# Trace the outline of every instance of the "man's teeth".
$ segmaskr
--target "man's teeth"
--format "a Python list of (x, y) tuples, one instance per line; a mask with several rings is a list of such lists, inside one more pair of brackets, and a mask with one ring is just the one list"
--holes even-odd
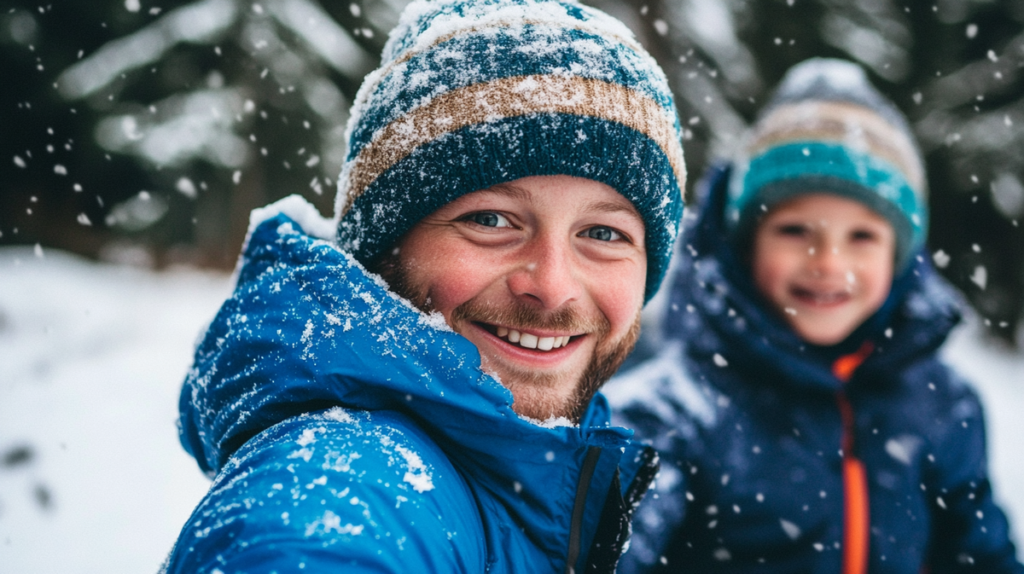
[(512, 343), (516, 343), (525, 348), (548, 351), (554, 348), (559, 348), (568, 344), (571, 336), (541, 337), (528, 333), (522, 333), (516, 330), (503, 327), (497, 327), (496, 332), (497, 336), (503, 338)]
[(536, 349), (538, 345), (538, 337), (527, 333), (522, 333), (520, 337), (519, 344), (523, 347), (532, 349)]

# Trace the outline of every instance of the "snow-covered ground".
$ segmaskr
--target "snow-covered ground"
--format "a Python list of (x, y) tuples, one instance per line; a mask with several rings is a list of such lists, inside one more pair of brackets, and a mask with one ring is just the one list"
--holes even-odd
[(93, 264), (63, 253), (45, 250), (41, 259), (33, 249), (0, 249), (0, 572), (7, 574), (62, 573), (156, 573), (190, 513), (210, 483), (178, 443), (175, 426), (178, 394), (198, 335), (230, 291), (230, 277), (185, 270), (157, 273), (117, 266)]
[[(230, 277), (184, 269), (156, 272), (88, 262), (63, 253), (22, 248), (0, 248), (0, 571), (6, 574), (155, 572), (171, 547), (179, 529), (208, 486), (208, 481), (178, 444), (175, 425), (178, 392), (198, 335), (230, 290)], [(1024, 540), (1024, 458), (1017, 453), (1014, 437), (1024, 437), (1024, 357), (984, 345), (969, 326), (958, 331), (948, 347), (947, 357), (976, 383), (988, 410), (991, 461), (997, 495), (1015, 520), (1017, 540)]]

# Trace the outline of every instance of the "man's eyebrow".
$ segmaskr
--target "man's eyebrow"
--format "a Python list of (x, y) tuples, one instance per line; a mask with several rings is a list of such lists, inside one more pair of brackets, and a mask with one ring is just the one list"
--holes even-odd
[(481, 191), (494, 193), (498, 195), (509, 197), (515, 199), (527, 199), (530, 194), (526, 190), (511, 183), (506, 182), (493, 185), (492, 186)]
[(623, 212), (634, 215), (642, 220), (642, 218), (632, 202), (627, 201), (621, 202), (602, 201), (593, 203), (587, 205), (587, 209), (605, 213), (612, 213)]
[[(632, 202), (627, 200), (618, 202), (610, 201), (598, 201), (586, 204), (586, 209), (604, 213), (613, 213), (624, 212), (634, 215), (642, 220), (642, 218)], [(529, 199), (530, 193), (522, 188), (510, 182), (506, 182), (494, 185), (481, 191), (494, 193), (499, 195), (517, 199)]]

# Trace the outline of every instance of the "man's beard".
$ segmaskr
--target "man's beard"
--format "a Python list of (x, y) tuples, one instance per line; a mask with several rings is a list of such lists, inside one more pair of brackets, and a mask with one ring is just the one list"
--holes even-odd
[[(504, 363), (507, 372), (499, 379), (516, 397), (513, 408), (518, 415), (540, 421), (556, 417), (565, 417), (576, 423), (581, 420), (597, 390), (614, 374), (635, 346), (640, 332), (640, 311), (628, 331), (617, 341), (605, 340), (612, 327), (606, 317), (589, 318), (582, 316), (575, 307), (566, 307), (551, 313), (544, 313), (516, 299), (498, 307), (471, 299), (454, 308), (449, 319), (452, 328), (458, 332), (462, 326), (471, 323), (508, 326), (520, 330), (549, 330), (573, 333), (585, 333), (597, 341), (593, 354), (567, 397), (557, 395), (558, 384), (572, 373), (549, 373), (523, 368), (515, 369)], [(383, 277), (393, 291), (413, 303), (417, 308), (429, 313), (434, 309), (427, 293), (412, 283), (397, 257), (392, 255), (383, 259), (374, 268)]]

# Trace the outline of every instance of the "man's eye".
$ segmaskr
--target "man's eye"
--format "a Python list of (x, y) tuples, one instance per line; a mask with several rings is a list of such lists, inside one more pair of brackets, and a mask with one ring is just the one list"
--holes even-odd
[(488, 227), (511, 227), (510, 222), (503, 216), (494, 212), (475, 212), (464, 217), (464, 220), (466, 220), (481, 226)]
[(602, 226), (596, 226), (588, 229), (584, 232), (586, 237), (601, 241), (615, 241), (623, 239), (623, 236), (618, 232), (611, 228)]

